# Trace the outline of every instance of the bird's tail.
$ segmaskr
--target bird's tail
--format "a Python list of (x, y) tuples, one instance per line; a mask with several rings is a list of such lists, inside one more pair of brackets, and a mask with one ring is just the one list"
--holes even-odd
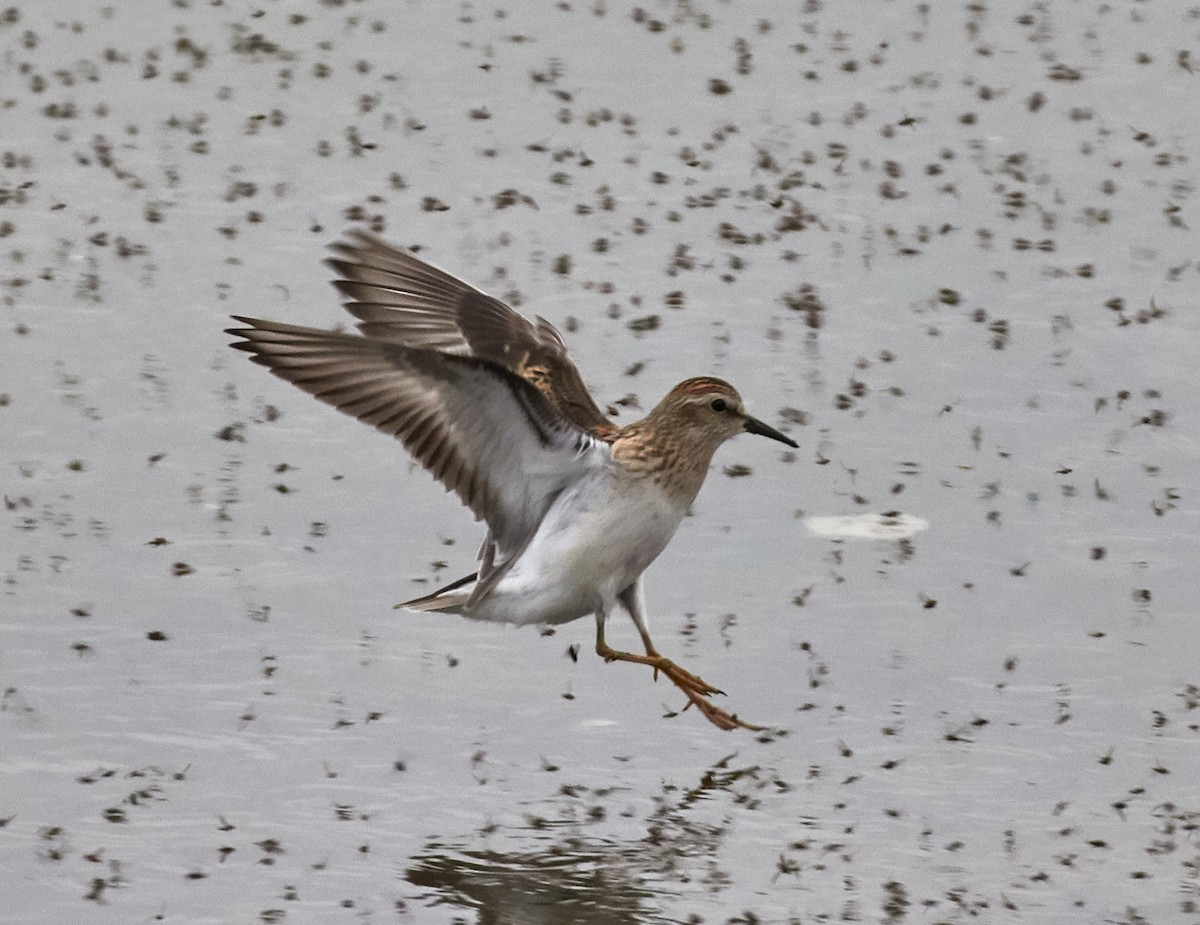
[(463, 587), (469, 585), (477, 579), (478, 573), (473, 573), (441, 588), (427, 595), (394, 605), (394, 609), (404, 609), (416, 611), (433, 611), (460, 614), (471, 596), (470, 591), (458, 591)]

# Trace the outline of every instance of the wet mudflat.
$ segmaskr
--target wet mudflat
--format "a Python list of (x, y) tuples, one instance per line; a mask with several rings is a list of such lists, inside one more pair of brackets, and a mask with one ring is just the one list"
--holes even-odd
[[(1195, 359), (1200, 342), (1197, 179), (1200, 13), (1180, 4), (802, 6), (644, 5), (99, 4), (47, 2), (0, 9), (0, 889), (8, 922), (1200, 922), (1200, 676)], [(680, 695), (631, 666), (598, 663), (588, 620), (545, 634), (393, 612), (390, 605), (471, 570), (480, 528), (391, 442), (272, 378), (226, 347), (231, 312), (324, 326), (346, 321), (319, 259), (348, 225), (365, 225), (562, 330), (597, 400), (631, 422), (683, 377), (711, 373), (734, 381), (753, 412), (801, 443), (799, 452), (745, 437), (723, 447), (693, 513), (646, 580), (659, 648), (728, 692), (727, 705), (769, 731), (723, 734), (681, 708)], [(633, 628), (617, 622), (611, 640), (634, 646)]]

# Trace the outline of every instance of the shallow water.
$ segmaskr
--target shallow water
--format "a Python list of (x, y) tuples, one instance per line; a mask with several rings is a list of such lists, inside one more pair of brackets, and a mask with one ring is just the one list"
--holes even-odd
[[(1195, 161), (1200, 19), (1183, 4), (875, 5), (695, 5), (185, 4), (53, 2), (0, 13), (0, 435), (0, 575), (0, 885), (8, 921), (810, 922), (1200, 922), (1200, 628), (1196, 616), (1198, 418), (1192, 369), (1200, 342)], [(631, 666), (599, 664), (587, 620), (545, 634), (392, 611), (391, 604), (471, 569), (479, 528), (392, 444), (271, 377), (226, 347), (231, 312), (326, 326), (341, 321), (322, 247), (358, 221), (560, 327), (597, 398), (631, 422), (682, 377), (710, 373), (734, 380), (752, 411), (802, 443), (795, 454), (748, 436), (723, 447), (693, 513), (647, 578), (658, 646), (728, 692), (728, 706), (772, 731), (724, 734), (680, 709), (681, 696)], [(897, 513), (929, 527), (900, 540), (831, 534), (825, 519)]]

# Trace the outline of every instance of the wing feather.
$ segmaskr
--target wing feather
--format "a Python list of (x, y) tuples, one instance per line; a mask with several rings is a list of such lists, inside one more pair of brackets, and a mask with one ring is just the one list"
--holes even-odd
[(242, 339), (232, 345), (251, 354), (252, 360), (332, 406), (399, 439), (409, 452), (490, 528), (502, 559), (519, 552), (532, 536), (554, 498), (568, 485), (608, 459), (608, 446), (566, 418), (533, 386), (501, 366), (476, 357), (450, 355), (367, 337), (235, 316), (245, 326), (228, 332)]
[(557, 329), (541, 317), (534, 324), (508, 306), (435, 267), (366, 233), (356, 230), (330, 248), (336, 256), (326, 261), (340, 276), (333, 283), (345, 298), (345, 308), (357, 319), (360, 332), (369, 338), (401, 345), (486, 360), (533, 384), (560, 414), (577, 427), (603, 439), (611, 439), (617, 428), (600, 410), (586, 388)]

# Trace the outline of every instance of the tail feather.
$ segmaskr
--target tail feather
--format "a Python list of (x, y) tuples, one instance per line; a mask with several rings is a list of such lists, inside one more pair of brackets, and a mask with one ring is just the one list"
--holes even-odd
[(394, 605), (394, 609), (404, 609), (416, 611), (433, 611), (460, 614), (471, 596), (470, 592), (451, 593), (477, 580), (478, 573), (474, 573), (450, 583), (427, 595)]

